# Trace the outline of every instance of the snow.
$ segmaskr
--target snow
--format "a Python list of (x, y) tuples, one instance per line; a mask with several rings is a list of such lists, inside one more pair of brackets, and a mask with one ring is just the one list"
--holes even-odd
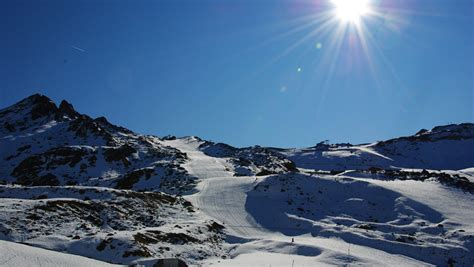
[(200, 178), (200, 181), (197, 186), (199, 193), (185, 197), (189, 200), (199, 209), (206, 214), (220, 222), (227, 227), (229, 234), (235, 234), (239, 236), (248, 238), (260, 234), (259, 226), (246, 215), (245, 211), (246, 193), (251, 190), (257, 178), (253, 177), (234, 177), (232, 173), (226, 170), (226, 159), (214, 158), (206, 155), (198, 149), (200, 142), (191, 138), (180, 140), (168, 141), (165, 143), (179, 149), (187, 154), (190, 160), (184, 166), (189, 173)]
[[(288, 266), (293, 263), (297, 266), (332, 265), (388, 265), (407, 266), (436, 265), (446, 260), (449, 255), (465, 257), (466, 243), (462, 241), (472, 239), (473, 213), (462, 211), (474, 201), (471, 195), (456, 189), (447, 188), (435, 182), (397, 181), (384, 181), (361, 177), (349, 172), (339, 175), (318, 175), (297, 174), (293, 184), (285, 185), (289, 175), (259, 177), (251, 176), (234, 177), (226, 169), (227, 162), (223, 159), (210, 157), (199, 151), (200, 140), (192, 137), (163, 142), (188, 154), (188, 161), (184, 166), (189, 173), (199, 178), (197, 193), (186, 196), (199, 210), (225, 226), (231, 259), (208, 259), (205, 264), (220, 266), (259, 266), (263, 265)], [(318, 199), (320, 207), (309, 207), (311, 197), (324, 190), (324, 197)], [(373, 232), (353, 227), (371, 223), (377, 228)], [(409, 233), (417, 233), (415, 243), (394, 240), (409, 238)], [(311, 211), (313, 215), (299, 212), (294, 205), (306, 205), (304, 212)], [(263, 185), (269, 185), (268, 192), (254, 190)], [(376, 222), (371, 221), (370, 214), (378, 216)], [(438, 237), (443, 232), (449, 239)], [(294, 207), (289, 208), (288, 203), (290, 198)], [(433, 199), (433, 193), (440, 197)], [(425, 253), (419, 253), (423, 246)], [(439, 224), (445, 227), (440, 231)], [(299, 198), (302, 193), (305, 198)], [(373, 205), (378, 205), (369, 211)], [(296, 240), (293, 244), (291, 238)]]
[(62, 267), (66, 266), (73, 267), (77, 266), (78, 267), (88, 266), (93, 267), (102, 267), (123, 266), (121, 265), (115, 265), (84, 257), (63, 253), (48, 250), (11, 242), (0, 240), (0, 266), (35, 266)]
[(370, 179), (364, 179), (365, 181), (369, 181), (374, 184), (399, 193), (402, 195), (424, 204), (432, 208), (442, 214), (446, 225), (446, 222), (456, 225), (460, 228), (464, 229), (470, 232), (474, 232), (474, 211), (471, 206), (474, 202), (474, 195), (463, 192), (457, 189), (448, 188), (435, 182), (405, 181), (385, 181)]
[(334, 170), (343, 171), (349, 169), (367, 169), (372, 167), (385, 168), (411, 168), (441, 170), (460, 170), (474, 166), (474, 124), (461, 124), (436, 127), (431, 131), (407, 137), (402, 137), (381, 142), (363, 145), (352, 145), (348, 144), (334, 145), (320, 144), (314, 147), (299, 149), (274, 149), (296, 163), (297, 167), (301, 168), (321, 170)]
[(317, 238), (309, 236), (300, 236), (295, 239), (295, 243), (291, 243), (288, 237), (280, 237), (276, 236), (271, 240), (263, 240), (250, 242), (243, 244), (236, 248), (233, 259), (221, 260), (209, 260), (203, 265), (212, 266), (286, 266), (347, 266), (345, 265), (358, 266), (432, 266), (431, 265), (399, 255), (392, 255), (383, 251), (362, 246), (347, 243), (340, 239), (334, 238)]
[(467, 168), (465, 169), (459, 171), (459, 172), (466, 175), (465, 177), (466, 177), (472, 182), (474, 182), (474, 168)]

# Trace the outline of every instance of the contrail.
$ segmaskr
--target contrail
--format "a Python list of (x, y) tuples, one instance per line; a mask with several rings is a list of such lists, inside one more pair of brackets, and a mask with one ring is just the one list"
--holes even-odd
[(85, 50), (79, 47), (75, 46), (71, 46), (72, 48), (77, 50), (81, 52), (85, 52)]

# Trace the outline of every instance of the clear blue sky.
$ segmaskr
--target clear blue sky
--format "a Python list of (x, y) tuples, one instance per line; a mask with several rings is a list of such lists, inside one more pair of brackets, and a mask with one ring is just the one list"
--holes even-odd
[(33, 93), (42, 93), (57, 101), (65, 99), (73, 103), (77, 110), (94, 117), (105, 116), (112, 122), (141, 133), (160, 135), (193, 135), (238, 146), (261, 145), (289, 147), (313, 145), (320, 141), (361, 143), (411, 134), (422, 128), (451, 123), (470, 122), (474, 120), (474, 5), (472, 0), (372, 0), (372, 9), (379, 14), (362, 18), (363, 31), (351, 24), (341, 33), (341, 22), (326, 23), (322, 18), (333, 8), (328, 1), (231, 0), (125, 1), (42, 1), (5, 1), (0, 7), (0, 106), (5, 107)]

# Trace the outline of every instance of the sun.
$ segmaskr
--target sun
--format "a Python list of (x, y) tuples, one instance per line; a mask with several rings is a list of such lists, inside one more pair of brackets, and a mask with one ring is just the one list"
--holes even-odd
[(369, 0), (330, 0), (335, 7), (336, 16), (343, 22), (352, 23), (358, 23), (361, 18), (362, 17), (370, 13), (371, 10)]

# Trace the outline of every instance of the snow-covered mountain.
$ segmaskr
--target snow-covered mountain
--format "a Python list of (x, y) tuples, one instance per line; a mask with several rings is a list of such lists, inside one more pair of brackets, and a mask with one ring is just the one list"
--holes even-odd
[[(419, 131), (416, 135), (361, 145), (320, 143), (313, 147), (301, 149), (266, 148), (258, 146), (239, 148), (203, 140), (197, 137), (159, 137), (139, 134), (109, 122), (103, 117), (94, 119), (76, 111), (70, 103), (63, 101), (58, 105), (45, 96), (34, 95), (0, 111), (0, 240), (0, 258), (17, 257), (15, 261), (0, 261), (0, 266), (14, 262), (20, 265), (36, 264), (34, 260), (28, 261), (29, 255), (37, 255), (36, 262), (80, 266), (84, 264), (96, 265), (137, 263), (151, 265), (159, 258), (179, 258), (190, 264), (225, 266), (263, 266), (366, 265), (419, 266), (433, 265), (473, 266), (474, 260), (474, 171), (474, 124), (447, 125)], [(64, 259), (64, 254), (48, 251), (53, 250), (88, 257), (102, 262), (79, 258)], [(13, 242), (19, 242), (36, 247), (23, 249)]]
[(84, 185), (89, 186), (102, 186), (122, 189), (151, 190), (173, 193), (180, 193), (192, 190), (195, 178), (188, 175), (179, 165), (185, 161), (186, 155), (176, 149), (162, 144), (157, 137), (140, 135), (124, 128), (113, 125), (103, 117), (93, 119), (74, 110), (72, 105), (63, 100), (58, 108), (47, 96), (33, 95), (12, 106), (0, 111), (0, 121), (1, 147), (0, 156), (3, 160), (0, 165), (0, 176), (7, 182), (14, 182), (21, 185), (30, 186)]

